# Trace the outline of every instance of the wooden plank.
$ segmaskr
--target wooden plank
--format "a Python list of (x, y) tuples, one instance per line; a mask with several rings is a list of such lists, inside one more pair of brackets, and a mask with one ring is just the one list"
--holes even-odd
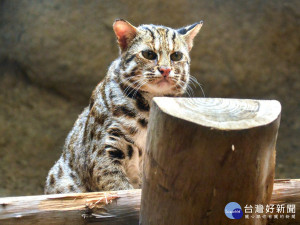
[[(101, 224), (105, 225), (118, 224), (138, 225), (140, 208), (141, 192), (140, 188), (135, 190), (129, 190), (113, 192), (101, 192), (70, 194), (46, 195), (33, 196), (13, 197), (0, 198), (0, 225), (17, 224), (34, 224), (38, 225), (51, 224), (55, 225), (62, 224), (72, 224), (76, 225), (91, 224)], [(272, 204), (296, 204), (296, 219), (286, 219), (270, 220), (268, 224), (280, 225), (295, 224), (300, 224), (300, 179), (294, 179), (290, 180), (275, 180), (273, 193), (271, 201)], [(93, 204), (88, 207), (88, 203), (96, 203), (99, 199), (101, 201), (93, 207)], [(105, 195), (107, 200), (106, 204)]]

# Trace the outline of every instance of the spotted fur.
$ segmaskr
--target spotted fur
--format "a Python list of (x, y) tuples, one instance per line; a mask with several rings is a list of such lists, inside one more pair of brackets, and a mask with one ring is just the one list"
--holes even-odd
[(120, 48), (120, 56), (111, 65), (105, 78), (96, 87), (91, 96), (89, 106), (85, 108), (75, 123), (66, 140), (62, 155), (49, 172), (46, 182), (45, 194), (57, 193), (101, 191), (141, 188), (142, 158), (145, 147), (146, 135), (151, 99), (155, 96), (180, 96), (185, 92), (190, 78), (190, 61), (189, 52), (192, 47), (194, 37), (200, 30), (202, 23), (197, 23), (177, 30), (162, 26), (146, 25), (135, 27), (123, 20), (117, 20), (113, 26)]

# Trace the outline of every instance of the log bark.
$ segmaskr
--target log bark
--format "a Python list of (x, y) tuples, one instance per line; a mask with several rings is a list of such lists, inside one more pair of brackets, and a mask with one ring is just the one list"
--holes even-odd
[(144, 170), (140, 218), (140, 223), (144, 225), (161, 224), (166, 225), (223, 224), (252, 224), (259, 225), (268, 223), (266, 219), (232, 220), (225, 216), (224, 209), (229, 202), (238, 202), (243, 208), (246, 204), (250, 205), (261, 204), (265, 205), (270, 203), (273, 188), (275, 164), (275, 148), (280, 118), (281, 107), (279, 102), (273, 101), (226, 99), (176, 98), (155, 98), (151, 109), (147, 140), (147, 149), (144, 158)]
[[(34, 196), (12, 197), (0, 198), (0, 225), (25, 224), (31, 224), (38, 225), (51, 224), (55, 225), (62, 224), (75, 224), (73, 225), (94, 224), (110, 225), (113, 224), (122, 224), (138, 225), (140, 208), (141, 190), (131, 190), (112, 192), (102, 192), (71, 194), (47, 195)], [(295, 180), (275, 180), (271, 203), (274, 204), (296, 204), (296, 212), (300, 210), (300, 179)], [(270, 220), (268, 225), (277, 225), (300, 224), (300, 216), (297, 216), (296, 219), (285, 220), (287, 219)], [(108, 201), (106, 204), (105, 195)]]

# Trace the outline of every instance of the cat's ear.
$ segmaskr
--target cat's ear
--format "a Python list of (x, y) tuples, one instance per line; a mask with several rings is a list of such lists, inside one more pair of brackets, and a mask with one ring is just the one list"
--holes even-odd
[(121, 19), (116, 19), (113, 25), (113, 29), (115, 33), (120, 47), (122, 52), (125, 51), (128, 47), (129, 43), (134, 39), (137, 33), (137, 31), (136, 27), (135, 27), (125, 20)]
[(193, 40), (200, 30), (203, 24), (203, 21), (200, 21), (200, 22), (181, 28), (177, 30), (184, 38), (188, 46), (189, 52), (192, 49), (193, 45)]

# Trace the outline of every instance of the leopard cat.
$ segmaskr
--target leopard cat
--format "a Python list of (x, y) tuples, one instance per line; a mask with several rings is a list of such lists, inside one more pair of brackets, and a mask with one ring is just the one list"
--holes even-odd
[(145, 150), (147, 127), (152, 98), (156, 96), (180, 96), (185, 93), (192, 77), (190, 73), (190, 59), (189, 52), (192, 48), (194, 38), (202, 27), (202, 21), (182, 28), (176, 29), (158, 25), (143, 25), (135, 27), (125, 20), (119, 19), (114, 22), (113, 27), (120, 49), (120, 55), (110, 66), (106, 76), (95, 88), (90, 99), (89, 106), (85, 108), (78, 118), (66, 139), (62, 155), (48, 173), (45, 188), (45, 194), (100, 191), (132, 189), (141, 187), (142, 161), (142, 155)]

